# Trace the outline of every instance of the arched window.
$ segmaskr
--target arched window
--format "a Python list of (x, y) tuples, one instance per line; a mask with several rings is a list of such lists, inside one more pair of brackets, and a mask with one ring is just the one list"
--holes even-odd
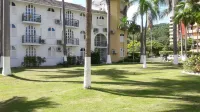
[(49, 47), (48, 50), (48, 57), (55, 57), (56, 53), (56, 48), (54, 47)]
[(99, 16), (98, 18), (97, 16), (97, 24), (99, 25), (103, 25), (104, 23), (104, 17), (103, 16)]
[(48, 37), (51, 38), (56, 36), (55, 31), (55, 29), (51, 27), (49, 27), (48, 30)]
[(26, 56), (36, 56), (36, 50), (33, 46), (29, 46), (26, 50)]
[(124, 34), (120, 34), (120, 42), (124, 42)]
[(12, 6), (16, 6), (14, 2), (12, 2)]
[(48, 11), (51, 12), (55, 12), (53, 8), (48, 8), (47, 12)]
[(85, 56), (85, 48), (81, 48), (80, 51), (80, 56), (84, 58)]
[(10, 33), (11, 31), (11, 37), (13, 37), (17, 36), (17, 29), (15, 24), (11, 24)]
[(80, 34), (81, 40), (84, 39), (85, 41), (86, 37), (85, 31), (81, 31)]
[(14, 2), (11, 2), (11, 6), (10, 9), (12, 13), (12, 14), (16, 15), (17, 14), (17, 10), (16, 5)]
[(15, 46), (11, 46), (11, 58), (16, 58), (17, 56), (17, 50)]

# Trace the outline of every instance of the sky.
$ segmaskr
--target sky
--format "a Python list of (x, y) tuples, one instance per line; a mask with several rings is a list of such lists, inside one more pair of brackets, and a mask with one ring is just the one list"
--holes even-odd
[[(138, 5), (137, 4), (135, 5), (130, 7), (127, 13), (128, 17), (129, 20), (130, 18), (130, 21), (133, 15), (137, 10)], [(85, 1), (87, 0), (64, 0), (67, 2), (78, 4), (84, 6), (85, 6)], [(165, 23), (169, 23), (170, 19), (169, 21), (169, 16), (166, 16), (166, 17), (160, 20), (154, 21), (154, 24)], [(141, 21), (139, 17), (136, 22), (138, 23), (136, 24), (140, 24)], [(93, 7), (93, 9), (98, 9), (95, 7)], [(62, 0), (58, 0), (60, 1)], [(99, 0), (95, 0), (97, 1)]]

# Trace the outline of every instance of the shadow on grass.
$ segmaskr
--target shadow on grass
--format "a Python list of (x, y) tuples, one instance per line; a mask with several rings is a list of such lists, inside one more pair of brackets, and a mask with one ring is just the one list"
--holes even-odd
[[(98, 91), (116, 95), (123, 96), (135, 97), (152, 98), (171, 99), (176, 100), (179, 102), (185, 102), (185, 104), (177, 103), (176, 105), (174, 102), (173, 106), (174, 104), (177, 108), (167, 111), (164, 112), (199, 112), (200, 108), (200, 95), (196, 95), (199, 93), (200, 93), (200, 77), (193, 76), (187, 77), (183, 76), (185, 77), (179, 77), (183, 79), (183, 80), (160, 79), (156, 79), (156, 81), (150, 82), (146, 82), (127, 80), (122, 80), (118, 82), (112, 83), (106, 82), (100, 82), (97, 84), (110, 84), (108, 85), (114, 84), (123, 85), (124, 87), (123, 89), (115, 88), (117, 89), (113, 88), (111, 89), (106, 86), (96, 87), (92, 87), (92, 89)], [(139, 86), (142, 88), (136, 89), (125, 89), (127, 85), (124, 84), (128, 84), (130, 86)], [(191, 93), (187, 95), (186, 95), (182, 93), (187, 93), (186, 92)]]
[(49, 100), (51, 99), (44, 97), (34, 100), (30, 101), (28, 101), (26, 97), (14, 97), (12, 98), (2, 102), (0, 102), (0, 112), (35, 112), (36, 109), (47, 108), (55, 108), (58, 104), (54, 102), (50, 101)]

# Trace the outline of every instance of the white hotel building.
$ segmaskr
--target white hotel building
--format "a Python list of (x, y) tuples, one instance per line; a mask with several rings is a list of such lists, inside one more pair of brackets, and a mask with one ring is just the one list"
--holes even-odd
[[(63, 62), (63, 49), (62, 45), (63, 41), (62, 29), (62, 4), (60, 1), (52, 0), (11, 0), (10, 5), (10, 15), (11, 47), (11, 66), (16, 67), (21, 66), (21, 64), (24, 60), (24, 56), (36, 56), (45, 57), (46, 61), (42, 66), (52, 66), (57, 64)], [(67, 41), (66, 48), (67, 46), (68, 55), (75, 56), (84, 56), (85, 40), (86, 19), (85, 16), (85, 7), (78, 5), (69, 3), (65, 3), (66, 12), (66, 33)], [(106, 12), (100, 11), (93, 11), (92, 16), (92, 28), (91, 49), (93, 52), (95, 48), (99, 48), (101, 52), (101, 59), (106, 61), (107, 43), (107, 16)]]

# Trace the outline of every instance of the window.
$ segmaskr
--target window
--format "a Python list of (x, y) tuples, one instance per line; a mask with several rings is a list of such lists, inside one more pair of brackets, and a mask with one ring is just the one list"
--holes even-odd
[(85, 13), (81, 13), (80, 16), (80, 20), (84, 20), (85, 18)]
[(80, 36), (81, 40), (85, 40), (86, 38), (85, 31), (81, 31), (80, 34)]
[(16, 48), (15, 46), (11, 46), (11, 58), (16, 58), (17, 57), (17, 53)]
[(53, 8), (48, 8), (48, 10), (46, 11), (51, 12), (55, 12)]
[(124, 34), (120, 34), (120, 42), (124, 42)]
[(12, 14), (16, 15), (17, 14), (16, 5), (13, 1), (11, 4), (11, 8), (10, 6)]
[(55, 12), (53, 8), (48, 8), (47, 12), (48, 10), (47, 18), (50, 19), (56, 17), (54, 16), (54, 12)]
[(80, 56), (84, 58), (85, 56), (85, 48), (81, 48), (80, 51)]
[(120, 48), (120, 57), (124, 57), (124, 49), (122, 48)]
[(48, 50), (48, 57), (55, 57), (56, 53), (56, 48), (54, 47), (49, 47)]
[(66, 14), (66, 18), (69, 19), (73, 19), (74, 17), (73, 13), (71, 11), (67, 11)]
[(32, 46), (28, 46), (30, 47), (26, 48), (26, 56), (36, 56), (36, 49)]
[(16, 37), (17, 35), (17, 29), (15, 24), (11, 24), (10, 33), (11, 31), (11, 37)]
[(103, 16), (99, 16), (98, 18), (97, 16), (97, 24), (99, 25), (103, 25), (104, 23), (104, 17)]
[(67, 29), (66, 32), (67, 43), (73, 43), (74, 36), (74, 32), (70, 29)]
[(55, 31), (55, 29), (51, 27), (49, 27), (48, 30), (48, 37), (51, 38), (56, 36)]

